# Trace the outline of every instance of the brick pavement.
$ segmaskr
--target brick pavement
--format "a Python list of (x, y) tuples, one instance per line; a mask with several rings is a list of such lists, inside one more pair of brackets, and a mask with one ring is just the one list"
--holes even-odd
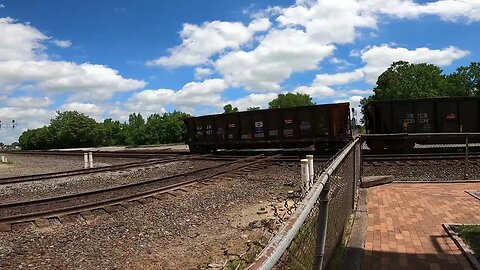
[(480, 223), (480, 201), (465, 192), (465, 190), (480, 190), (480, 183), (434, 184), (408, 184), (394, 183), (368, 189), (368, 227), (365, 242), (365, 251), (362, 263), (362, 270), (379, 269), (449, 269), (472, 269), (464, 256), (442, 227), (442, 223)]

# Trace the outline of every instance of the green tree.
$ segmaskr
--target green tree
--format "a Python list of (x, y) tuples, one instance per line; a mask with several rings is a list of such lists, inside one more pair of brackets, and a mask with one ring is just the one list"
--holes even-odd
[(286, 93), (288, 94), (279, 94), (277, 98), (276, 98), (270, 102), (269, 103), (269, 107), (270, 109), (279, 108), (287, 108), (292, 107), (305, 106), (314, 105), (314, 102), (313, 102), (311, 97), (307, 94), (295, 93), (297, 94), (290, 93)]
[(65, 112), (57, 112), (57, 116), (51, 120), (50, 125), (46, 128), (46, 132), (51, 134), (53, 138), (52, 143), (54, 143), (56, 147), (61, 148), (87, 147), (96, 146), (100, 140), (102, 135), (98, 133), (98, 124), (94, 119), (76, 111), (67, 111)]
[(378, 77), (377, 86), (373, 89), (374, 93), (373, 98), (375, 100), (398, 99), (404, 99), (430, 97), (436, 97), (441, 96), (441, 92), (445, 92), (446, 82), (445, 76), (442, 74), (442, 70), (438, 66), (424, 63), (420, 64), (412, 64), (402, 61), (394, 63), (384, 72)]
[(253, 111), (260, 110), (260, 107), (249, 107), (245, 110), (248, 111)]
[(105, 146), (122, 145), (126, 144), (125, 143), (126, 135), (126, 126), (118, 121), (115, 121), (110, 118), (103, 120), (103, 122), (99, 128), (104, 131), (103, 132), (104, 136), (101, 144)]
[(128, 123), (126, 127), (126, 131), (127, 137), (126, 135), (125, 143), (129, 145), (140, 145), (147, 144), (149, 143), (148, 136), (146, 132), (146, 130), (145, 121), (143, 117), (139, 112), (138, 114), (134, 113), (129, 115), (129, 118)]
[(237, 107), (233, 107), (231, 104), (227, 104), (222, 108), (224, 109), (224, 113), (230, 113), (237, 112), (239, 111)]
[(449, 76), (454, 82), (456, 87), (460, 89), (460, 91), (478, 96), (480, 96), (480, 62), (473, 62), (468, 66), (462, 66), (458, 68), (454, 73)]

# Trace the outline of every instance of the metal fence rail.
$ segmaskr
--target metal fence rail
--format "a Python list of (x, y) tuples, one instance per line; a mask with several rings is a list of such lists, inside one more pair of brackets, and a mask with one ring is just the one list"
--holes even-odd
[(361, 151), (360, 139), (356, 139), (343, 149), (328, 165), (324, 171), (316, 174), (314, 185), (299, 204), (294, 214), (285, 222), (283, 226), (255, 261), (248, 269), (324, 269), (328, 264), (338, 243), (342, 240), (344, 230), (354, 207), (357, 187), (360, 181)]

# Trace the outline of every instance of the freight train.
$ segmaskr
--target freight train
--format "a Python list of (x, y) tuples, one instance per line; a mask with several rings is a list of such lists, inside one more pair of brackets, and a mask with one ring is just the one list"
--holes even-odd
[(374, 101), (370, 102), (364, 106), (364, 116), (367, 134), (391, 134), (391, 136), (375, 137), (366, 137), (366, 142), (369, 148), (373, 150), (407, 150), (413, 148), (416, 143), (420, 144), (459, 143), (465, 142), (463, 138), (456, 140), (451, 137), (445, 136), (408, 136), (408, 134), (417, 133), (424, 133), (428, 134), (437, 133), (476, 133), (480, 132), (480, 117), (479, 113), (480, 97), (450, 97), (446, 98), (436, 98), (382, 101)]
[(318, 105), (289, 108), (260, 110), (220, 114), (188, 118), (184, 120), (186, 127), (186, 141), (192, 153), (205, 153), (215, 151), (219, 149), (256, 149), (305, 147), (314, 144), (316, 151), (331, 150), (337, 150), (345, 145), (352, 137), (349, 104), (345, 103)]

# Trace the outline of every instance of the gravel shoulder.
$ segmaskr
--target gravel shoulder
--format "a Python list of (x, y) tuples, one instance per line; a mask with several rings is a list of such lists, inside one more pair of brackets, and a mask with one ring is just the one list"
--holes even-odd
[[(74, 170), (83, 168), (84, 164), (83, 156), (67, 156), (35, 155), (1, 154), (7, 157), (9, 164), (0, 164), (0, 177), (6, 177), (27, 175)], [(125, 158), (97, 157), (94, 156), (94, 166), (97, 167), (115, 165), (141, 161), (141, 159)]]
[(36, 199), (77, 193), (117, 186), (124, 184), (146, 181), (152, 179), (164, 177), (180, 173), (214, 166), (225, 163), (217, 161), (176, 161), (148, 166), (135, 168), (119, 171), (98, 173), (87, 175), (83, 175), (53, 179), (21, 183), (16, 183), (4, 185), (0, 185), (0, 201), (3, 203), (9, 203), (19, 201), (23, 201)]
[[(252, 226), (252, 224), (266, 224), (271, 214), (269, 205), (282, 203), (293, 184), (300, 180), (298, 165), (282, 163), (238, 176), (225, 176), (207, 184), (197, 184), (187, 189), (187, 192), (176, 191), (174, 196), (163, 196), (159, 199), (152, 199), (150, 203), (136, 205), (110, 214), (100, 210), (94, 212), (96, 218), (89, 221), (83, 219), (78, 215), (70, 216), (71, 222), (61, 223), (57, 220), (52, 220), (50, 226), (41, 229), (32, 223), (14, 225), (11, 232), (0, 232), (0, 269), (18, 269), (22, 268), (35, 269), (213, 269), (237, 258), (241, 255), (245, 258), (258, 252), (271, 236), (263, 226)], [(265, 208), (267, 213), (259, 214), (260, 208)]]

